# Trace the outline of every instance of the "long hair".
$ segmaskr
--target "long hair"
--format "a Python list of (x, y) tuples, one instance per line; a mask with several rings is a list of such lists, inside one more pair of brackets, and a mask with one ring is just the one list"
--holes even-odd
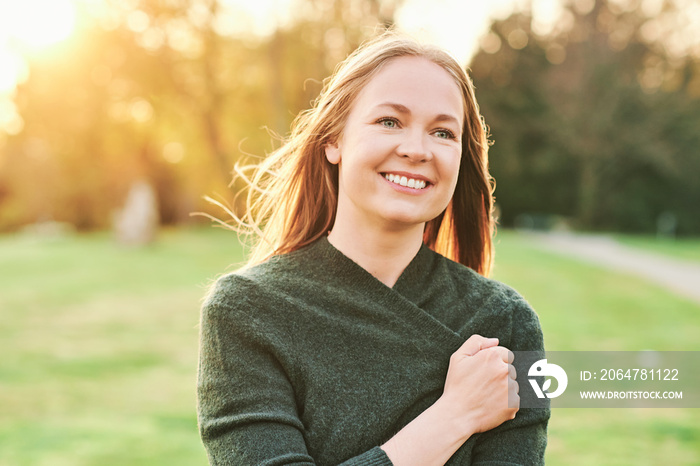
[(338, 168), (326, 160), (324, 148), (327, 144), (336, 142), (340, 136), (356, 96), (381, 68), (393, 58), (408, 56), (424, 57), (439, 65), (453, 77), (461, 90), (465, 112), (462, 142), (462, 157), (454, 195), (445, 211), (425, 225), (423, 241), (431, 249), (484, 275), (488, 275), (492, 264), (493, 204), (493, 185), (488, 170), (488, 145), (487, 132), (476, 102), (472, 83), (466, 73), (450, 55), (442, 50), (390, 32), (386, 32), (366, 42), (339, 64), (331, 77), (324, 81), (323, 90), (310, 109), (300, 113), (294, 121), (290, 135), (282, 145), (259, 164), (251, 177), (246, 176), (246, 167), (237, 167), (236, 171), (248, 184), (245, 214), (238, 221), (238, 231), (245, 230), (256, 237), (247, 265), (255, 265), (274, 255), (287, 253), (302, 248), (329, 232), (335, 220), (338, 192)]

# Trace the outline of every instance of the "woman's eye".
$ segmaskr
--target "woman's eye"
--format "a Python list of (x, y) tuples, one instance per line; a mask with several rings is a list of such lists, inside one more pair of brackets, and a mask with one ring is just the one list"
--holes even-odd
[(395, 119), (389, 118), (383, 118), (378, 121), (385, 127), (388, 128), (394, 128), (398, 127), (398, 123)]
[(454, 139), (455, 137), (454, 133), (448, 130), (438, 130), (434, 133), (437, 137), (441, 138), (446, 139)]

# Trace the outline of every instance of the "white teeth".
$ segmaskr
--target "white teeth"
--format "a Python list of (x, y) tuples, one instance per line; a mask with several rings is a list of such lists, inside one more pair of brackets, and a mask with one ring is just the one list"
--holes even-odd
[(402, 186), (417, 189), (424, 189), (427, 183), (423, 180), (414, 179), (410, 179), (406, 177), (392, 174), (384, 174), (385, 178), (391, 182), (398, 184)]

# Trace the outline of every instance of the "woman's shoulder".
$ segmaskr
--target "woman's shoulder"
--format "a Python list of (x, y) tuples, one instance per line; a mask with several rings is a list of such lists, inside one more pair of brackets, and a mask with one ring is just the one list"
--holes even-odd
[(516, 290), (512, 287), (495, 279), (486, 277), (463, 265), (444, 258), (444, 266), (449, 270), (449, 274), (462, 294), (462, 298), (475, 312), (482, 313), (485, 325), (494, 325), (498, 327), (497, 322), (506, 323), (507, 329), (499, 328), (493, 328), (494, 332), (501, 331), (504, 337), (502, 343), (507, 344), (510, 349), (523, 351), (530, 350), (541, 350), (543, 346), (543, 337), (538, 315), (528, 301)]
[(498, 301), (508, 305), (516, 304), (522, 302), (527, 303), (524, 297), (516, 290), (512, 287), (500, 281), (480, 274), (465, 265), (455, 262), (445, 257), (438, 254), (441, 266), (445, 268), (449, 277), (468, 300), (477, 302), (484, 301)]
[(226, 273), (216, 278), (210, 286), (204, 300), (205, 306), (226, 303), (242, 301), (249, 301), (262, 294), (271, 286), (270, 282), (274, 280), (277, 274), (268, 270), (271, 268), (268, 264), (260, 264), (253, 267), (246, 267), (233, 272)]
[(298, 287), (301, 282), (309, 280), (308, 265), (309, 261), (305, 257), (307, 251), (299, 250), (290, 253), (274, 256), (259, 264), (243, 267), (235, 271), (221, 275), (211, 284), (204, 299), (204, 306), (228, 306), (239, 303), (260, 303), (272, 299), (291, 288)]
[(253, 281), (238, 272), (231, 272), (220, 276), (210, 284), (204, 297), (202, 307), (209, 312), (214, 312), (220, 309), (242, 308), (252, 300), (255, 300), (260, 291), (259, 286)]

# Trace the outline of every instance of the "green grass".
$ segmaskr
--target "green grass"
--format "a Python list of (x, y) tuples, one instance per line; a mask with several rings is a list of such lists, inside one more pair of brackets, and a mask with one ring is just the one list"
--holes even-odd
[(535, 248), (527, 239), (507, 230), (501, 230), (496, 240), (496, 258), (493, 277), (515, 288), (529, 300), (540, 316), (547, 349), (559, 351), (629, 351), (651, 349), (666, 351), (700, 351), (700, 305), (674, 295), (662, 288), (642, 279), (592, 266)]
[(196, 432), (195, 391), (199, 304), (209, 281), (241, 259), (237, 239), (234, 233), (215, 230), (164, 232), (157, 244), (140, 250), (117, 247), (106, 233), (42, 241), (36, 238), (11, 236), (0, 238), (0, 307), (4, 321), (0, 331), (0, 350), (3, 355), (0, 373), (0, 465), (203, 465), (208, 464)]
[[(700, 351), (700, 306), (643, 280), (580, 263), (536, 248), (525, 238), (505, 230), (498, 233), (494, 277), (511, 285), (527, 298), (538, 313), (544, 332), (546, 349), (552, 351), (629, 351), (647, 349), (663, 351)], [(548, 465), (656, 465), (661, 464), (700, 465), (700, 409), (560, 409), (553, 410), (549, 428), (549, 444), (546, 457)]]
[[(209, 281), (242, 258), (235, 234), (214, 229), (165, 231), (155, 245), (141, 250), (117, 247), (106, 234), (83, 235), (48, 241), (16, 236), (0, 237), (0, 353), (0, 466), (71, 465), (206, 465), (206, 457), (196, 432), (195, 397), (199, 304)], [(498, 240), (495, 276), (519, 290), (539, 313), (549, 350), (699, 350), (700, 307), (645, 282), (541, 252), (515, 233), (501, 232)], [(598, 410), (557, 409), (551, 419), (547, 462), (554, 465), (627, 464), (700, 464), (700, 414), (698, 409)]]
[(649, 235), (613, 235), (614, 238), (621, 243), (628, 246), (689, 261), (700, 262), (700, 238), (679, 238), (675, 239), (669, 238), (659, 238)]

